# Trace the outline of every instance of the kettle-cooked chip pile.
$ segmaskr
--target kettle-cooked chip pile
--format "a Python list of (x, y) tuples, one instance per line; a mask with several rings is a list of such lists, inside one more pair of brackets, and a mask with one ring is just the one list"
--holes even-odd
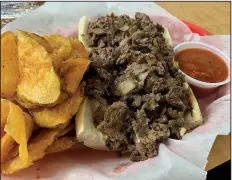
[(89, 65), (88, 53), (81, 42), (78, 39), (65, 37), (57, 34), (40, 36), (34, 33), (17, 30), (16, 34), (10, 31), (6, 32), (1, 35), (1, 168), (2, 174), (11, 174), (30, 166), (47, 154), (56, 152), (60, 152), (73, 147), (77, 142), (76, 137), (69, 133), (75, 127), (72, 119), (78, 110), (84, 96), (83, 88), (80, 84), (83, 76)]

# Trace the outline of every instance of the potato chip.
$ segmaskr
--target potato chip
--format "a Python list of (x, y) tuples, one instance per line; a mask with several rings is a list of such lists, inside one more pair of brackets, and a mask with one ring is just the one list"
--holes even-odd
[(7, 121), (7, 119), (10, 109), (9, 105), (9, 101), (4, 99), (1, 99), (1, 138), (5, 135), (4, 128)]
[(9, 100), (13, 103), (19, 106), (22, 110), (23, 111), (27, 113), (28, 113), (28, 108), (26, 108), (17, 102), (15, 98), (16, 96), (12, 99), (7, 99)]
[(68, 126), (62, 129), (62, 132), (61, 130), (58, 136), (60, 137), (65, 135), (69, 132), (75, 128), (75, 124), (69, 124)]
[(70, 44), (69, 39), (57, 34), (58, 35), (54, 35), (44, 36), (42, 37), (47, 40), (53, 49), (53, 53), (52, 51), (51, 55), (53, 59), (53, 62), (54, 68), (56, 72), (59, 72), (61, 65), (62, 61), (66, 60), (72, 49)]
[(46, 105), (46, 107), (52, 107), (62, 102), (70, 97), (71, 95), (68, 93), (61, 91), (61, 93), (58, 99), (58, 100), (53, 103)]
[(77, 141), (76, 137), (72, 137), (64, 136), (65, 137), (61, 137), (57, 139), (47, 148), (46, 153), (52, 153), (59, 152), (67, 150), (71, 148), (79, 142)]
[(79, 87), (75, 94), (66, 100), (57, 105), (53, 107), (48, 107), (35, 109), (31, 109), (30, 111), (35, 121), (39, 126), (49, 128), (53, 128), (67, 123), (77, 111), (81, 102), (83, 98), (83, 93), (80, 87)]
[(16, 142), (12, 149), (9, 153), (7, 158), (5, 162), (13, 158), (14, 157), (18, 156), (19, 154), (19, 146)]
[[(17, 143), (16, 147), (15, 145), (9, 155), (10, 157), (11, 158), (7, 158), (10, 159), (13, 157), (17, 157), (15, 156), (19, 155), (19, 146)], [(36, 124), (34, 124), (33, 132), (31, 136), (32, 139), (35, 135), (36, 135), (45, 128), (42, 128)], [(29, 137), (29, 141), (30, 143), (30, 139)], [(61, 131), (61, 130), (59, 131), (60, 133)], [(63, 128), (62, 130), (63, 131)]]
[(9, 101), (5, 99), (1, 99), (1, 128), (5, 126), (10, 109), (9, 102)]
[(53, 50), (51, 46), (47, 40), (40, 36), (36, 34), (32, 33), (27, 33), (41, 45), (45, 48), (48, 53), (52, 53)]
[(5, 127), (1, 127), (1, 138), (5, 135), (4, 128)]
[(35, 125), (31, 115), (28, 114), (24, 112), (23, 114), (24, 116), (25, 127), (27, 128), (25, 128), (26, 132), (26, 136), (27, 140), (31, 137), (33, 130), (35, 130)]
[(1, 162), (1, 165), (9, 161), (19, 155), (19, 145), (14, 141), (15, 142), (9, 153), (7, 155), (3, 162)]
[[(24, 164), (22, 160), (20, 159), (18, 155), (19, 153), (18, 149), (14, 147), (12, 151), (11, 151), (9, 155), (11, 159), (8, 161), (2, 164), (2, 172), (5, 174), (11, 174), (20, 170), (28, 167), (33, 164), (38, 160), (42, 158), (46, 153), (47, 155), (47, 149), (52, 146), (53, 143), (56, 139), (65, 134), (74, 128), (74, 124), (69, 124), (68, 126), (64, 128), (48, 129), (43, 129), (39, 130), (39, 133), (31, 138), (28, 144), (28, 159), (27, 163)], [(67, 148), (74, 145), (75, 140), (73, 138), (71, 139), (67, 140), (63, 140), (62, 142), (66, 141), (65, 142), (65, 144), (62, 144)], [(57, 145), (61, 142), (60, 140), (55, 143), (56, 145), (56, 150), (62, 150), (57, 148)], [(72, 141), (72, 142), (69, 141), (73, 140)]]
[(22, 110), (20, 107), (9, 101), (9, 106), (10, 108), (5, 127), (4, 126), (4, 131), (16, 141), (19, 145), (19, 155), (21, 159), (25, 162), (27, 162), (28, 159), (27, 142), (31, 135), (33, 130), (34, 124), (34, 123), (30, 115), (22, 111)]
[(20, 170), (28, 167), (35, 163), (35, 162), (43, 157), (44, 157), (46, 149), (52, 144), (59, 132), (58, 130), (52, 129), (45, 129), (41, 131), (40, 130), (39, 134), (34, 137), (32, 137), (28, 145), (28, 159), (27, 163), (23, 163), (25, 162), (18, 156), (17, 156), (12, 159), (1, 165), (1, 170), (3, 174), (11, 174)]
[(80, 58), (84, 58), (88, 59), (89, 57), (89, 55), (86, 49), (82, 43), (78, 39), (74, 38), (69, 38), (70, 43), (72, 47), (72, 50), (69, 55), (68, 58), (74, 58), (72, 57)]
[(47, 107), (52, 107), (60, 103), (65, 100), (71, 96), (70, 93), (68, 93), (61, 91), (59, 98), (53, 103), (44, 105), (40, 104), (34, 104), (30, 102), (24, 100), (23, 102), (19, 97), (15, 96), (17, 97), (14, 98), (17, 103), (17, 104), (21, 105), (21, 109), (22, 108), (32, 109), (46, 106)]
[(75, 93), (82, 79), (84, 74), (87, 69), (89, 64), (90, 64), (90, 60), (82, 58), (71, 58), (63, 62), (60, 70), (61, 86), (62, 90), (69, 93)]
[(16, 144), (15, 140), (10, 136), (6, 133), (1, 139), (1, 163), (3, 163), (7, 160), (9, 153)]
[(19, 72), (18, 63), (19, 65), (18, 58), (18, 53), (16, 37), (15, 37), (13, 32), (8, 32), (10, 31), (3, 33), (1, 36), (1, 97), (5, 98), (9, 98), (8, 99), (13, 97), (16, 91), (17, 85), (19, 81)]
[(42, 37), (47, 40), (53, 49), (59, 49), (60, 53), (62, 54), (59, 54), (63, 57), (67, 57), (71, 51), (71, 45), (68, 38), (65, 37), (61, 35), (57, 34), (53, 35), (46, 35)]
[(55, 70), (57, 73), (58, 75), (60, 70), (61, 65), (64, 60), (59, 54), (58, 50), (54, 49), (52, 53), (51, 52), (51, 56), (53, 60), (53, 66)]
[(20, 81), (17, 88), (17, 95), (21, 102), (29, 102), (32, 104), (37, 104), (44, 105), (53, 103), (59, 98), (60, 94), (60, 82), (59, 78), (53, 69), (52, 60), (48, 53), (43, 46), (42, 46), (34, 39), (26, 33), (18, 30), (18, 44), (20, 76)]
[(31, 102), (24, 99), (22, 100), (19, 96), (15, 96), (14, 99), (17, 103), (18, 104), (23, 107), (29, 109), (33, 108), (37, 108), (41, 106), (40, 104), (36, 104), (32, 103)]

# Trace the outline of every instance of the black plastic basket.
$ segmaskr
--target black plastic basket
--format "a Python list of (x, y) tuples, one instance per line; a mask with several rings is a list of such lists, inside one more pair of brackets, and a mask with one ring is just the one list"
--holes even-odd
[(224, 163), (208, 171), (206, 180), (217, 180), (221, 179), (226, 180), (231, 180), (231, 161), (229, 161), (231, 160), (227, 161)]

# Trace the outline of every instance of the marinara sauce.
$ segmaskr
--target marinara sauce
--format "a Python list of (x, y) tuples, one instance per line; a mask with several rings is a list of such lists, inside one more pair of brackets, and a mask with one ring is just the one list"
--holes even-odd
[(227, 79), (229, 71), (227, 66), (225, 62), (217, 55), (207, 50), (198, 48), (193, 48), (191, 49), (187, 49), (179, 52), (175, 55), (175, 59), (178, 63), (181, 70), (188, 75), (193, 78), (204, 82), (213, 83), (221, 82)]

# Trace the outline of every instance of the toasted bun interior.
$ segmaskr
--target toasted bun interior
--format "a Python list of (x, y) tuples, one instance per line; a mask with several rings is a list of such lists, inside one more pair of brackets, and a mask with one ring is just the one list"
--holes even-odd
[(93, 104), (91, 99), (87, 97), (84, 97), (84, 99), (76, 115), (75, 123), (76, 125), (76, 136), (78, 141), (83, 142), (86, 146), (94, 149), (103, 150), (107, 150), (106, 146), (105, 145), (105, 138), (103, 134), (96, 128), (92, 115), (92, 111), (91, 104)]
[(91, 47), (90, 49), (87, 44), (88, 44), (88, 42), (86, 34), (89, 22), (90, 22), (90, 19), (88, 17), (84, 16), (80, 19), (78, 27), (78, 38), (83, 44), (87, 50), (87, 51), (91, 51)]

